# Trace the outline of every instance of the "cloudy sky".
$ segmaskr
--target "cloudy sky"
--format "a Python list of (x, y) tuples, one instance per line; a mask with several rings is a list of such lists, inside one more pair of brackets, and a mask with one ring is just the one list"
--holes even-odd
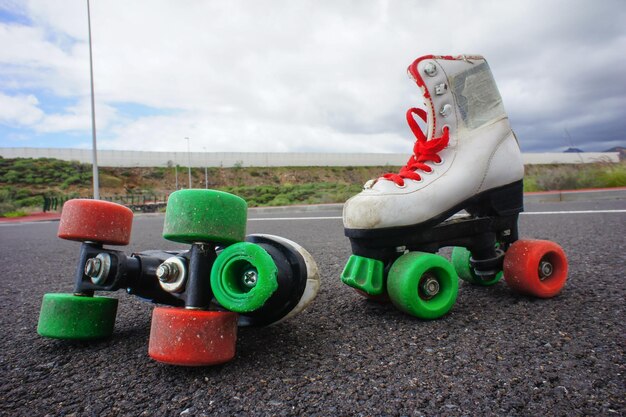
[[(92, 0), (91, 7), (98, 145), (100, 149), (186, 151), (188, 136), (192, 151), (411, 152), (413, 137), (405, 123), (405, 109), (422, 104), (416, 85), (406, 76), (406, 68), (415, 58), (428, 54), (482, 54), (488, 59), (524, 152), (561, 151), (571, 146), (592, 152), (626, 144), (626, 3), (622, 0), (499, 0), (326, 1)], [(0, 147), (43, 147), (90, 148), (91, 130), (87, 13), (86, 0), (0, 0)]]

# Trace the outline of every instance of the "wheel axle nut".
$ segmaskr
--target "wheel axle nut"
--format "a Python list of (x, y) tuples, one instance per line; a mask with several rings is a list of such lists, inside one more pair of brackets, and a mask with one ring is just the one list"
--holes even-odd
[(541, 279), (543, 279), (547, 278), (552, 275), (553, 271), (553, 266), (550, 262), (546, 261), (541, 261), (539, 267), (539, 274)]
[(185, 287), (187, 276), (187, 269), (185, 260), (182, 258), (174, 256), (167, 259), (157, 267), (155, 274), (161, 287), (166, 291), (173, 293), (177, 293), (183, 291)]
[(157, 278), (162, 282), (169, 283), (175, 281), (179, 274), (179, 270), (176, 264), (172, 263), (164, 262), (157, 268), (156, 273)]
[(97, 277), (101, 270), (102, 263), (100, 259), (96, 258), (92, 258), (88, 259), (85, 265), (84, 271), (85, 275), (91, 278), (93, 278)]
[(110, 271), (111, 265), (111, 256), (107, 253), (99, 253), (96, 257), (88, 259), (85, 264), (84, 270), (84, 274), (91, 279), (92, 283), (96, 285), (101, 285), (105, 283), (108, 277)]
[(243, 284), (248, 288), (252, 288), (257, 285), (258, 278), (258, 274), (256, 270), (249, 270), (243, 273)]
[(432, 297), (438, 294), (440, 287), (438, 280), (434, 278), (430, 277), (424, 281), (422, 285), (422, 289), (424, 293), (427, 297)]

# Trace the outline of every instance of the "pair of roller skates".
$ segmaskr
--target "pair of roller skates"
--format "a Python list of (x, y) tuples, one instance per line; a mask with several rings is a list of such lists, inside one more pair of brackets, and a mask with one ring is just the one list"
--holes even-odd
[[(366, 183), (362, 192), (346, 202), (343, 215), (346, 236), (350, 239), (353, 253), (342, 274), (342, 281), (367, 297), (376, 300), (390, 300), (399, 309), (418, 318), (431, 319), (441, 317), (451, 309), (457, 298), (459, 279), (480, 286), (494, 285), (503, 278), (514, 291), (542, 298), (552, 297), (559, 293), (566, 281), (568, 264), (562, 247), (550, 241), (518, 239), (518, 214), (523, 211), (523, 166), (521, 153), (487, 62), (480, 56), (430, 56), (416, 59), (407, 70), (422, 92), (426, 109), (412, 108), (407, 111), (407, 121), (416, 138), (413, 154), (399, 173), (390, 173)], [(443, 247), (453, 247), (451, 262), (436, 253)]]
[[(518, 143), (511, 129), (500, 96), (486, 61), (480, 56), (427, 56), (417, 59), (408, 70), (423, 93), (426, 109), (412, 108), (407, 113), (407, 122), (417, 138), (411, 158), (399, 173), (391, 173), (366, 183), (362, 192), (345, 203), (343, 217), (345, 233), (350, 240), (353, 252), (342, 274), (342, 281), (373, 300), (390, 300), (400, 310), (423, 319), (435, 319), (449, 312), (457, 298), (459, 278), (472, 284), (489, 287), (504, 278), (512, 290), (546, 299), (559, 293), (567, 277), (567, 259), (561, 247), (551, 241), (519, 240), (517, 222), (523, 207), (523, 165)], [(163, 236), (172, 241), (191, 244), (191, 250), (176, 252), (150, 251), (129, 255), (102, 246), (106, 244), (121, 245), (128, 244), (133, 213), (124, 207), (100, 201), (74, 200), (65, 204), (58, 233), (61, 238), (82, 241), (73, 294), (47, 294), (43, 301), (38, 330), (41, 335), (55, 338), (82, 339), (106, 337), (112, 333), (118, 300), (94, 295), (95, 291), (123, 290), (162, 305), (154, 308), (148, 354), (158, 361), (180, 365), (209, 365), (228, 361), (234, 356), (237, 325), (268, 325), (299, 313), (313, 300), (319, 287), (318, 268), (309, 253), (299, 245), (284, 238), (266, 235), (245, 235), (246, 203), (238, 197), (217, 191), (187, 190), (173, 193), (168, 201)], [(442, 247), (453, 247), (451, 262), (436, 254)]]
[(58, 234), (60, 238), (82, 242), (75, 278), (74, 291), (70, 294), (46, 294), (43, 299), (37, 332), (44, 337), (79, 340), (103, 338), (112, 335), (118, 304), (118, 299), (93, 295), (97, 291), (115, 291), (121, 289), (159, 305), (153, 309), (148, 352), (151, 358), (164, 363), (187, 366), (213, 365), (229, 361), (234, 357), (238, 326), (265, 326), (287, 319), (303, 310), (315, 297), (319, 288), (318, 268), (310, 254), (298, 244), (282, 237), (261, 234), (245, 236), (247, 205), (244, 200), (231, 194), (212, 190), (181, 190), (170, 195), (166, 212), (163, 235), (165, 239), (191, 245), (188, 251), (146, 251), (129, 255), (104, 246), (129, 244), (133, 215), (130, 209), (110, 202), (94, 200), (71, 200), (64, 204)]

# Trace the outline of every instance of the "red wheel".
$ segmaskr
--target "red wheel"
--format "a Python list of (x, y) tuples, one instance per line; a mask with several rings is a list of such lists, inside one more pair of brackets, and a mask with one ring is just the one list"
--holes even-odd
[(82, 199), (74, 199), (66, 202), (63, 206), (58, 232), (58, 237), (68, 240), (83, 241), (89, 241), (114, 245), (127, 245), (130, 241), (133, 213), (129, 208), (115, 203), (100, 200)]
[(235, 354), (238, 315), (232, 312), (210, 311), (165, 307), (155, 307), (153, 312), (149, 344), (149, 356), (157, 361), (169, 364), (187, 366), (203, 366), (219, 364), (231, 360)]
[(504, 260), (504, 276), (507, 283), (513, 290), (542, 298), (549, 298), (558, 294), (565, 284), (567, 278), (568, 264), (566, 256), (562, 248), (556, 243), (543, 240), (520, 240), (513, 243), (507, 251)]

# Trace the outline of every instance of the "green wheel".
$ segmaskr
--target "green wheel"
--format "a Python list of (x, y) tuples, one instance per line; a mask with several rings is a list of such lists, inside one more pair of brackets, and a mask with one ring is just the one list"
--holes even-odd
[(262, 307), (265, 303), (278, 288), (278, 269), (269, 253), (259, 245), (246, 242), (241, 242), (232, 245), (223, 250), (218, 256), (212, 268), (211, 275), (211, 286), (215, 297), (222, 307), (235, 312), (241, 313), (254, 311)]
[(245, 237), (247, 216), (247, 203), (241, 198), (232, 194), (214, 190), (190, 189), (173, 192), (169, 197), (166, 212), (163, 233), (164, 239), (182, 243), (217, 242), (228, 244), (243, 241)]
[(470, 264), (471, 252), (463, 247), (454, 247), (451, 257), (451, 261), (454, 268), (460, 279), (472, 284), (482, 286), (490, 286), (495, 284), (500, 281), (503, 275), (502, 271), (498, 273), (495, 277), (490, 280), (484, 281), (479, 278), (472, 269)]
[(403, 255), (395, 261), (389, 271), (387, 285), (389, 297), (395, 306), (408, 314), (424, 319), (433, 319), (441, 317), (449, 311), (456, 301), (458, 290), (458, 279), (453, 267), (445, 258), (435, 254), (419, 252), (410, 252)]
[(105, 338), (111, 336), (113, 331), (118, 302), (116, 298), (79, 296), (71, 294), (55, 293), (49, 293), (44, 295), (42, 303), (37, 331), (39, 335), (50, 338), (80, 340)]

